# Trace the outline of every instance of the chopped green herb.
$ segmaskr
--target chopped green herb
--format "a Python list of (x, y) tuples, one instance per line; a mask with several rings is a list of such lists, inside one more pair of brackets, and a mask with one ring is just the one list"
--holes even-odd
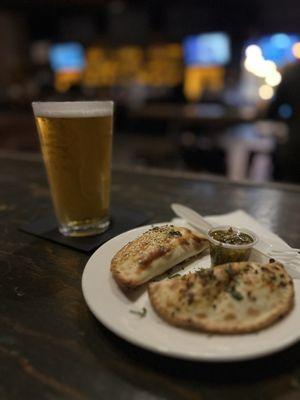
[(141, 311), (137, 310), (130, 310), (129, 312), (133, 314), (139, 315), (142, 318), (146, 316), (147, 310), (144, 306)]
[(249, 235), (243, 232), (233, 230), (233, 228), (229, 228), (228, 230), (218, 230), (211, 233), (210, 236), (216, 240), (222, 243), (238, 245), (248, 244), (253, 242), (253, 238)]
[(229, 277), (229, 278), (233, 278), (235, 276), (235, 272), (234, 271), (231, 267), (230, 265), (226, 267), (225, 270)]
[(233, 298), (239, 301), (243, 300), (243, 295), (233, 287), (229, 288), (228, 287), (227, 291)]
[(177, 231), (173, 229), (174, 230), (172, 230), (167, 234), (171, 237), (180, 237), (182, 236), (181, 232)]

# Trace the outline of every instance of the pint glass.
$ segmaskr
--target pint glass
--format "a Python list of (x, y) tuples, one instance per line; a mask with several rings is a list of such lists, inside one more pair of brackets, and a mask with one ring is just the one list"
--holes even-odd
[(82, 102), (32, 102), (33, 109), (49, 183), (56, 216), (58, 220), (60, 233), (67, 236), (87, 236), (102, 233), (109, 225), (110, 178), (112, 143), (113, 107), (113, 101), (84, 101)]

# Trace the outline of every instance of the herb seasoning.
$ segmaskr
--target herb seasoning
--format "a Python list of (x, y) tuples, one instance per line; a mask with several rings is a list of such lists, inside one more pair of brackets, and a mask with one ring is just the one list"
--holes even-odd
[(234, 230), (231, 226), (228, 230), (219, 230), (213, 231), (210, 235), (212, 238), (222, 243), (238, 245), (249, 244), (253, 242), (253, 238), (249, 235), (238, 230)]
[(147, 310), (144, 306), (141, 311), (137, 310), (129, 310), (130, 313), (135, 314), (142, 318), (146, 316)]

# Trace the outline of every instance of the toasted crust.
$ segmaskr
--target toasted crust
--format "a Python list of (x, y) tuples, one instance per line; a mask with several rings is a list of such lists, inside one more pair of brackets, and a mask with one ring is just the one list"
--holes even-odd
[(153, 283), (148, 286), (149, 297), (154, 310), (166, 321), (175, 326), (191, 328), (206, 332), (226, 334), (234, 334), (258, 331), (270, 325), (290, 312), (294, 304), (294, 287), (291, 279), (281, 264), (275, 263), (263, 265), (251, 262), (242, 262), (222, 265), (203, 271), (189, 274), (185, 276)]
[(208, 246), (208, 242), (205, 237), (194, 233), (186, 228), (168, 225), (158, 227), (154, 227), (126, 245), (122, 249), (116, 253), (111, 262), (111, 271), (114, 278), (119, 285), (129, 288), (134, 288), (165, 272), (169, 269), (183, 261), (205, 250)]

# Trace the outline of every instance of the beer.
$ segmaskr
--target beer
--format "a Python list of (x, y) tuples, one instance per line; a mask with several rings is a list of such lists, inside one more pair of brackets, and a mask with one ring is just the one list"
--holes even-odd
[(60, 231), (67, 236), (84, 236), (98, 233), (106, 229), (109, 223), (110, 175), (112, 143), (112, 128), (113, 106), (112, 102), (48, 102), (44, 103), (33, 103), (33, 107), (43, 155), (45, 163), (55, 211), (60, 225)]

